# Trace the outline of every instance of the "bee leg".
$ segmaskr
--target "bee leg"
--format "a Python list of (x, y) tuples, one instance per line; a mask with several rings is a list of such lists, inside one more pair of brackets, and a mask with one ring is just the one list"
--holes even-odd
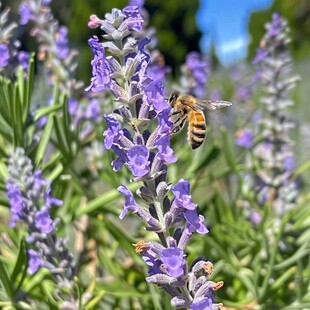
[(182, 112), (178, 111), (176, 111), (172, 112), (169, 116), (169, 117), (180, 114)]
[(174, 134), (178, 132), (183, 128), (185, 123), (187, 119), (188, 118), (184, 117), (179, 124), (180, 125), (175, 126), (172, 131), (173, 135)]

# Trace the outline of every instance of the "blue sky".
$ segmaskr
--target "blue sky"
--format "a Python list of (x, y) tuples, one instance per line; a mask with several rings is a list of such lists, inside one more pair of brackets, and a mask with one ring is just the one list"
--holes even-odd
[(250, 41), (250, 37), (248, 33), (248, 24), (250, 16), (252, 12), (267, 9), (271, 4), (273, 0), (200, 0), (200, 8), (197, 14), (197, 23), (199, 28), (203, 34), (201, 41), (201, 50), (206, 54), (210, 49), (211, 43), (215, 46), (216, 52), (219, 59), (223, 65), (228, 65), (247, 56), (247, 47)]

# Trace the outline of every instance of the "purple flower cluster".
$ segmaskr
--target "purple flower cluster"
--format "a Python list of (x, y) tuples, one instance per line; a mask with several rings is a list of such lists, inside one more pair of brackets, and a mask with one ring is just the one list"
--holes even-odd
[[(22, 66), (25, 72), (27, 71), (28, 67), (29, 58), (30, 54), (24, 51), (18, 51), (20, 47), (20, 42), (12, 39), (14, 29), (18, 26), (15, 22), (8, 22), (9, 13), (10, 9), (6, 9), (0, 13), (0, 72), (3, 72), (6, 68), (8, 75), (11, 75), (14, 70), (18, 65)], [(1, 1), (0, 3), (0, 9), (1, 7)]]
[(54, 206), (62, 206), (62, 201), (52, 196), (51, 193), (50, 183), (42, 177), (42, 172), (39, 170), (33, 172), (33, 167), (29, 158), (25, 156), (23, 149), (17, 148), (9, 159), (9, 164), (8, 168), (9, 176), (7, 180), (7, 194), (9, 201), (11, 212), (11, 226), (14, 227), (19, 221), (27, 225), (29, 234), (26, 239), (29, 245), (33, 247), (28, 250), (28, 272), (33, 275), (42, 267), (49, 269), (57, 279), (60, 285), (70, 284), (75, 273), (74, 268), (73, 258), (66, 247), (64, 240), (56, 237), (55, 230), (57, 222), (52, 219), (50, 215), (50, 209)]
[(187, 55), (185, 64), (181, 68), (182, 73), (182, 77), (180, 83), (181, 83), (182, 91), (183, 92), (191, 94), (199, 98), (204, 98), (206, 94), (206, 86), (208, 78), (210, 67), (210, 63), (206, 58), (201, 56), (198, 52), (191, 52)]
[(205, 234), (209, 232), (204, 223), (204, 216), (197, 214), (197, 205), (192, 201), (189, 182), (183, 179), (173, 186), (167, 183), (166, 177), (168, 165), (177, 162), (170, 144), (170, 140), (173, 124), (169, 118), (171, 109), (164, 97), (164, 89), (160, 75), (153, 74), (149, 68), (151, 64), (151, 59), (146, 49), (149, 40), (134, 34), (141, 32), (143, 20), (141, 16), (139, 6), (128, 6), (122, 10), (115, 9), (102, 20), (92, 14), (89, 24), (91, 28), (100, 27), (104, 32), (102, 44), (97, 37), (92, 37), (89, 41), (94, 57), (91, 63), (93, 74), (90, 85), (86, 90), (97, 92), (108, 90), (121, 105), (112, 113), (104, 115), (107, 127), (104, 133), (104, 145), (106, 149), (112, 149), (116, 156), (112, 164), (114, 172), (126, 166), (133, 175), (133, 181), (142, 181), (144, 185), (136, 193), (148, 207), (143, 207), (137, 203), (133, 193), (126, 186), (122, 185), (117, 189), (125, 196), (125, 204), (119, 218), (123, 219), (129, 211), (137, 215), (146, 225), (147, 230), (156, 232), (162, 244), (154, 242), (146, 244), (146, 248), (136, 250), (142, 254), (144, 260), (149, 267), (149, 276), (146, 281), (158, 284), (172, 296), (172, 305), (178, 308), (190, 307), (196, 310), (199, 303), (203, 304), (207, 303), (213, 309), (220, 309), (220, 305), (214, 304), (214, 289), (216, 283), (206, 280), (205, 274), (198, 278), (199, 271), (190, 273), (185, 257), (185, 247), (194, 233)]
[(281, 17), (279, 13), (274, 13), (272, 16), (272, 21), (266, 24), (265, 29), (266, 27), (266, 32), (264, 36), (261, 41), (260, 46), (257, 50), (256, 56), (253, 61), (253, 64), (258, 64), (263, 62), (267, 60), (268, 62), (268, 56), (274, 56), (274, 52), (275, 53), (281, 52), (282, 47), (286, 49), (287, 44), (291, 41), (287, 35), (288, 30), (287, 26), (287, 22)]
[(169, 238), (167, 248), (157, 242), (150, 242), (146, 243), (142, 240), (134, 244), (136, 252), (142, 255), (143, 259), (149, 268), (147, 282), (156, 284), (172, 296), (171, 305), (176, 308), (183, 308), (195, 310), (209, 309), (212, 310), (219, 310), (224, 309), (222, 304), (215, 304), (214, 299), (215, 291), (223, 286), (223, 281), (215, 282), (208, 280), (208, 276), (213, 272), (213, 264), (209, 261), (202, 257), (195, 260), (190, 268), (189, 268), (185, 259), (186, 256), (183, 249), (177, 244), (175, 239)]
[(39, 45), (38, 58), (44, 62), (45, 67), (49, 84), (53, 85), (56, 80), (64, 91), (71, 95), (72, 90), (78, 89), (82, 86), (82, 82), (76, 81), (74, 75), (77, 64), (75, 59), (78, 52), (69, 48), (68, 33), (68, 29), (64, 26), (59, 26), (53, 15), (49, 6), (52, 1), (23, 0), (20, 5), (19, 9), (20, 17), (20, 24), (25, 25), (31, 22), (35, 25), (34, 26), (31, 31), (31, 35), (35, 37)]

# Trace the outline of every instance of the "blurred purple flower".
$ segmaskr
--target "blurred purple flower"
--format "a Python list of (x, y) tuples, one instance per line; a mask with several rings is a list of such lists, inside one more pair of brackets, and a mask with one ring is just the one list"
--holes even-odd
[(1, 43), (0, 46), (0, 67), (4, 67), (8, 65), (10, 57), (9, 50), (9, 48), (7, 44), (3, 43)]
[(55, 206), (61, 206), (63, 205), (63, 201), (52, 196), (51, 193), (51, 189), (49, 186), (44, 192), (44, 206), (49, 209), (50, 207)]
[(129, 6), (136, 6), (143, 7), (145, 2), (145, 0), (130, 0), (129, 2)]
[(237, 137), (236, 142), (235, 140), (236, 145), (238, 145), (247, 149), (249, 149), (253, 146), (253, 142), (254, 136), (251, 130), (249, 129), (244, 128), (237, 131), (236, 135)]
[(35, 219), (35, 224), (36, 226), (40, 231), (41, 232), (45, 234), (48, 234), (52, 232), (54, 228), (54, 224), (52, 219), (47, 208), (46, 208), (37, 212)]
[(100, 103), (98, 99), (94, 98), (89, 101), (89, 102), (86, 109), (85, 117), (89, 120), (93, 121), (98, 122), (102, 119)]
[(281, 17), (279, 13), (273, 13), (272, 18), (272, 20), (268, 27), (267, 34), (268, 37), (274, 37), (280, 34), (283, 30), (285, 26), (285, 23), (283, 23), (283, 19)]
[(24, 71), (27, 72), (29, 64), (30, 54), (29, 52), (24, 51), (20, 51), (17, 56), (19, 64), (23, 67)]
[(257, 225), (260, 224), (261, 220), (262, 222), (262, 217), (257, 211), (253, 211), (252, 213), (251, 211), (250, 217), (250, 221), (255, 224)]
[(268, 57), (269, 53), (269, 51), (261, 48), (258, 48), (256, 52), (256, 54), (252, 62), (253, 64), (257, 64), (263, 61)]
[(30, 249), (26, 252), (28, 252), (28, 272), (31, 276), (32, 275), (38, 271), (44, 264), (44, 263), (41, 258), (38, 252), (37, 252), (32, 249)]
[(42, 0), (43, 5), (49, 5), (52, 1), (53, 0)]
[(22, 210), (26, 207), (26, 204), (23, 198), (22, 193), (19, 187), (16, 186), (13, 182), (9, 181), (7, 183), (7, 195), (9, 200), (11, 213), (10, 227), (14, 227), (17, 221), (21, 219), (22, 214)]
[(33, 15), (29, 6), (29, 4), (24, 2), (24, 3), (21, 4), (19, 8), (20, 20), (20, 24), (22, 25), (26, 25), (33, 17)]
[(64, 26), (60, 26), (58, 32), (55, 33), (55, 45), (56, 51), (55, 51), (58, 58), (62, 59), (66, 59), (68, 57), (69, 53), (68, 41), (67, 34), (68, 36), (68, 31), (67, 27)]
[(187, 82), (188, 92), (191, 93), (199, 98), (205, 97), (206, 91), (206, 85), (208, 78), (209, 62), (205, 59), (197, 52), (191, 52), (187, 55), (185, 64), (183, 66), (183, 70), (184, 77)]
[(295, 157), (293, 156), (287, 156), (286, 158), (285, 156), (284, 163), (284, 168), (286, 171), (290, 171), (290, 172), (294, 170), (295, 166)]

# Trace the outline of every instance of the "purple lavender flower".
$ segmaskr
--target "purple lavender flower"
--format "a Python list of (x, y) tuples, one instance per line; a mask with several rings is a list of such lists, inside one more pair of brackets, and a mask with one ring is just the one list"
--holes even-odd
[(13, 182), (9, 181), (7, 183), (7, 195), (10, 202), (11, 210), (11, 215), (10, 226), (13, 227), (15, 226), (17, 221), (22, 218), (22, 212), (25, 207), (26, 209), (26, 203), (23, 198), (22, 193), (19, 187), (14, 184)]
[(184, 254), (182, 250), (178, 248), (168, 248), (163, 250), (160, 254), (160, 259), (161, 259), (166, 270), (168, 275), (172, 277), (177, 278), (183, 275), (184, 275), (184, 267), (185, 263), (184, 258), (183, 259)]
[(138, 32), (142, 30), (142, 26), (143, 20), (140, 14), (140, 11), (139, 6), (133, 5), (135, 6), (128, 6), (123, 9), (122, 12), (125, 14), (128, 27), (129, 30), (133, 30)]
[(188, 210), (195, 210), (196, 206), (192, 201), (190, 193), (190, 186), (189, 182), (183, 179), (181, 179), (177, 184), (172, 187), (172, 191), (175, 197), (174, 203), (179, 207), (184, 208)]
[(134, 146), (128, 150), (127, 154), (128, 160), (128, 165), (130, 169), (135, 177), (142, 177), (146, 175), (149, 171), (150, 169), (149, 152), (147, 148), (143, 145), (136, 145), (138, 146)]
[(112, 145), (112, 149), (117, 156), (117, 158), (112, 162), (113, 170), (115, 171), (119, 171), (127, 161), (127, 154), (125, 150), (121, 148), (117, 145)]
[(39, 231), (43, 233), (48, 234), (52, 232), (54, 228), (54, 223), (51, 217), (50, 218), (49, 210), (46, 208), (38, 212), (37, 213), (35, 217), (35, 224)]
[(213, 300), (211, 298), (207, 297), (202, 297), (202, 298), (192, 303), (190, 307), (190, 310), (214, 310), (213, 304)]
[(162, 136), (156, 141), (156, 145), (158, 148), (158, 155), (157, 153), (158, 158), (162, 160), (167, 163), (173, 163), (177, 161), (177, 159), (174, 155), (173, 149), (170, 146), (170, 137), (168, 136)]
[(186, 220), (191, 226), (191, 230), (195, 230), (199, 233), (201, 234), (205, 234), (209, 232), (205, 225), (204, 224), (205, 220), (203, 216), (202, 215), (198, 215), (196, 210), (186, 210), (184, 214), (184, 216)]
[(6, 67), (8, 65), (9, 61), (10, 58), (9, 49), (8, 45), (4, 43), (1, 43), (0, 46), (0, 67)]
[(124, 186), (119, 186), (118, 189), (118, 191), (125, 195), (125, 203), (124, 208), (120, 216), (120, 219), (122, 219), (125, 217), (129, 210), (130, 210), (135, 213), (136, 212), (137, 212), (140, 207), (139, 206), (136, 202), (133, 195), (131, 191), (130, 191)]
[(112, 147), (113, 143), (117, 142), (120, 138), (121, 133), (120, 132), (120, 126), (118, 121), (113, 117), (107, 116), (109, 115), (104, 115), (107, 125), (107, 129), (103, 134), (105, 138), (104, 141), (105, 148), (109, 149)]
[(156, 112), (160, 112), (166, 109), (170, 108), (168, 104), (163, 95), (164, 91), (163, 88), (163, 84), (159, 81), (151, 81), (145, 88), (144, 86), (144, 91), (146, 96), (144, 100), (150, 105), (154, 105), (153, 106)]
[(93, 76), (91, 80), (91, 85), (85, 89), (87, 91), (91, 90), (94, 92), (99, 92), (105, 89), (109, 88), (112, 81), (110, 75), (112, 73), (108, 63), (105, 57), (105, 52), (103, 46), (99, 42), (99, 38), (95, 36), (88, 41), (94, 54), (94, 58), (91, 62), (92, 68), (92, 74)]
[(36, 251), (32, 250), (34, 249), (30, 249), (26, 252), (28, 252), (28, 271), (30, 275), (32, 275), (38, 271), (44, 264), (44, 263), (41, 258), (40, 254)]

